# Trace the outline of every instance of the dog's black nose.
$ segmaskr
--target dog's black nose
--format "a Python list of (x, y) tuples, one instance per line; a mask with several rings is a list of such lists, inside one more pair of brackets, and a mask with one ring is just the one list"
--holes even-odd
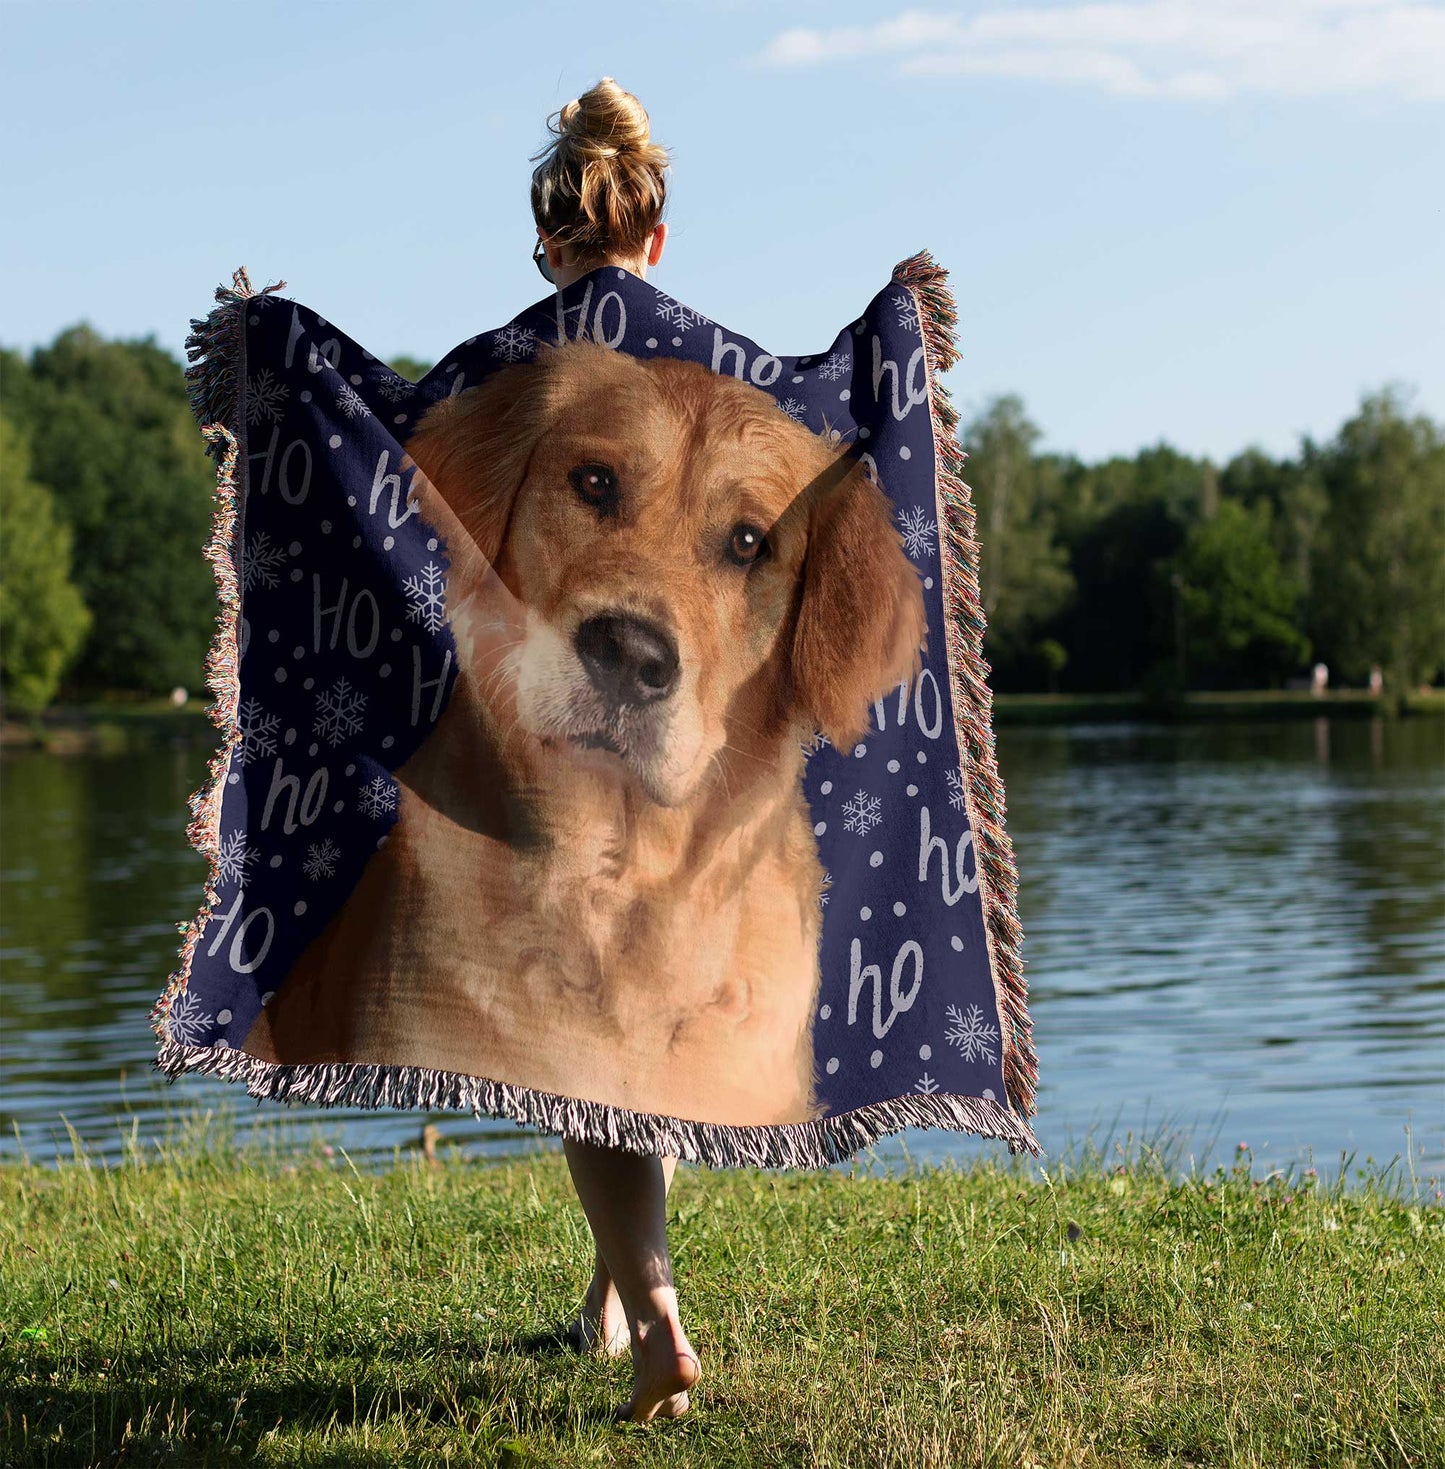
[(679, 657), (674, 642), (662, 629), (633, 616), (601, 613), (580, 623), (575, 636), (575, 647), (594, 684), (612, 702), (621, 705), (645, 705), (667, 697), (675, 687), (679, 673)]

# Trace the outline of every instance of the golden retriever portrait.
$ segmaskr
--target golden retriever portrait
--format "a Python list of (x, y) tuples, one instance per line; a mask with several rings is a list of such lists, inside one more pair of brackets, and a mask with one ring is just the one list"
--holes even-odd
[(420, 517), (444, 538), (450, 562), (446, 610), (459, 658), (454, 688), (432, 732), (398, 770), (397, 820), (341, 909), (297, 961), (249, 1031), (243, 1050), (282, 1063), (346, 1061), (437, 1068), (654, 1114), (731, 1125), (803, 1122), (819, 1117), (813, 1050), (823, 875), (803, 787), (804, 745), (817, 730), (845, 750), (868, 729), (871, 701), (917, 673), (927, 629), (921, 583), (895, 529), (891, 502), (853, 457), (783, 414), (770, 394), (688, 361), (639, 359), (592, 342), (551, 347), (428, 409), (407, 444)]

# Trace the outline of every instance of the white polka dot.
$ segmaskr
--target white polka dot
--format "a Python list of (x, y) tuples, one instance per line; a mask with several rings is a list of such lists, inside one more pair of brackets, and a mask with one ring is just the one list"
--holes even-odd
[(831, 792), (833, 788), (833, 784), (830, 779), (821, 783), (820, 788), (820, 792), (825, 795)]
[(293, 907), (293, 913), (297, 916), (303, 916), (307, 910), (307, 903), (303, 900), (298, 900)]
[(298, 567), (291, 570), (290, 579), (293, 583), (298, 583), (303, 579), (304, 573), (302, 569)]
[(910, 796), (916, 796), (919, 789), (917, 785), (909, 783), (906, 787), (906, 793)]
[(681, 336), (672, 338), (672, 345), (675, 347), (683, 345)]
[(820, 1018), (825, 1020), (831, 1017), (831, 1006), (827, 1004), (823, 1004), (820, 1008), (818, 1012)]
[(305, 650), (304, 646), (298, 645), (293, 650), (293, 658), (299, 660), (305, 656)]
[(820, 821), (815, 824), (813, 830), (815, 835), (820, 836), (826, 832), (828, 824), (824, 821)]
[(870, 1065), (875, 1069), (881, 1066), (883, 1059), (883, 1054), (881, 1050), (875, 1049), (870, 1056)]
[(896, 901), (893, 905), (892, 912), (897, 916), (904, 916), (907, 911), (906, 904), (901, 901)]
[(229, 1024), (232, 1018), (232, 1011), (227, 1008), (218, 1011), (217, 1016), (217, 1020), (221, 1025)]
[(325, 319), (317, 316), (316, 323), (319, 327), (327, 327), (330, 323)]
[(329, 534), (332, 529), (332, 523), (328, 520), (323, 520), (320, 524), (321, 529), (324, 534)]
[(348, 495), (347, 500), (348, 505), (354, 508), (357, 502), (355, 495)]
[(955, 935), (950, 938), (951, 947), (956, 951), (962, 951), (964, 946), (963, 941), (960, 936)]
[(303, 682), (303, 688), (306, 690), (311, 690), (314, 686), (315, 678), (309, 677)]
[(861, 758), (866, 754), (867, 748), (865, 743), (859, 743), (854, 747), (853, 754), (856, 758)]
[(264, 993), (261, 997), (261, 1002), (263, 1006), (269, 1003), (274, 998), (275, 990)]
[(349, 763), (345, 768), (344, 774), (348, 777), (354, 775), (357, 766), (353, 763)]
[(310, 390), (303, 390), (300, 394), (300, 401), (304, 403), (309, 403), (312, 399), (312, 394)]
[(272, 629), (267, 633), (268, 641), (274, 644), (279, 640), (280, 634), (278, 629)]
[(476, 337), (474, 337), (466, 340), (463, 345), (468, 346), (472, 345), (477, 341)]
[(333, 435), (328, 439), (329, 445), (332, 449), (339, 448), (342, 442), (341, 435)]
[(930, 576), (924, 578), (924, 585), (925, 589), (931, 589), (934, 584), (934, 579)]
[(646, 340), (646, 346), (650, 349), (655, 349), (659, 343), (655, 337), (651, 337)]
[(995, 1094), (991, 1088), (984, 1088), (982, 1094), (983, 1098), (990, 1101), (996, 1100)]
[(271, 857), (269, 863), (270, 867), (274, 869), (279, 868), (282, 864), (282, 858), (280, 854), (276, 854)]
[(395, 545), (395, 538), (389, 535), (383, 539), (383, 548), (389, 552)]
[(427, 544), (427, 549), (430, 551), (436, 551), (438, 546), (438, 540), (434, 537), (428, 539)]
[(218, 1050), (227, 1050), (231, 1049), (230, 1043), (224, 1038), (217, 1038), (214, 1044), (214, 1048)]
[(287, 677), (287, 670), (283, 667), (279, 667), (274, 672), (275, 681), (282, 683), (286, 681)]
[(294, 744), (297, 736), (297, 732), (295, 728), (290, 728), (285, 733), (284, 738), (284, 742), (287, 746)]
[(871, 430), (867, 427), (860, 427), (858, 431), (858, 435), (860, 439), (867, 439), (871, 437)]
[(845, 389), (839, 392), (839, 401), (849, 401), (851, 397), (851, 392), (849, 389)]
[(349, 379), (352, 385), (361, 385), (363, 378), (358, 374), (352, 374)]
[(870, 866), (877, 867), (881, 865), (884, 859), (882, 851), (876, 850), (870, 856)]
[(408, 415), (404, 413), (399, 413), (393, 416), (393, 423), (397, 425), (403, 424), (407, 421)]
[(384, 663), (378, 669), (379, 676), (384, 678), (389, 676), (392, 671), (390, 664)]
[(341, 813), (344, 809), (344, 801), (338, 800), (333, 803), (333, 811), (336, 813)]
[(363, 349), (363, 358), (367, 361), (374, 361), (375, 359), (374, 354), (372, 354), (367, 350)]
[[(319, 750), (319, 744), (313, 741), (308, 747), (308, 756), (315, 757)], [(312, 684), (314, 680), (308, 680), (308, 685)]]
[(918, 1054), (920, 1059), (926, 1061), (930, 1059), (932, 1054), (931, 1045), (924, 1043), (919, 1049)]
[(239, 773), (233, 771), (227, 776), (228, 783), (233, 785), (238, 783), (240, 779)]
[(394, 737), (388, 734), (381, 742), (382, 748), (387, 749), (391, 748), (394, 743)]
[(859, 916), (862, 921), (868, 921), (872, 915), (871, 907), (865, 906), (859, 909)]
[(384, 833), (377, 841), (376, 845), (378, 849), (385, 845), (388, 836)]
[(403, 635), (401, 628), (394, 628), (391, 633), (391, 640), (395, 642), (400, 641)]
[(248, 316), (248, 321), (250, 325), (259, 325), (260, 321), (259, 315), (253, 315)]
[(897, 773), (900, 768), (900, 762), (895, 759), (890, 759), (887, 763), (887, 768), (890, 773)]
[(627, 274), (626, 269), (619, 268), (616, 273), (618, 279), (625, 279)]
[(927, 756), (923, 750), (919, 750), (916, 754), (917, 763), (922, 764), (926, 763)]
[(837, 1072), (839, 1064), (838, 1058), (832, 1057), (827, 1061), (825, 1069), (827, 1074), (831, 1075)]
[(803, 383), (804, 379), (802, 375), (795, 375), (790, 379), (793, 384)]
[(454, 372), (458, 369), (458, 363), (454, 362), (448, 364), (444, 370), (449, 373)]
[(900, 447), (899, 452), (899, 458), (906, 461), (911, 458), (911, 449), (906, 445)]
[(359, 535), (353, 537), (352, 544), (353, 548), (359, 548), (362, 544), (362, 537)]
[(861, 321), (856, 323), (853, 329), (855, 335), (860, 336), (865, 332), (865, 323)]

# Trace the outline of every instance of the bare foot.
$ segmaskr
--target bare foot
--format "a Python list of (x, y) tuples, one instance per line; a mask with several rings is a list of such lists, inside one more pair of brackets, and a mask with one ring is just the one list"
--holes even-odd
[(568, 1328), (568, 1339), (576, 1350), (583, 1352), (601, 1351), (611, 1358), (629, 1352), (631, 1339), (624, 1308), (614, 1286), (609, 1280), (605, 1293), (598, 1291), (595, 1279), (589, 1286), (582, 1310)]
[(618, 1419), (645, 1423), (656, 1416), (675, 1417), (689, 1409), (688, 1391), (701, 1377), (700, 1361), (692, 1349), (677, 1318), (660, 1317), (634, 1336), (632, 1349), (634, 1376), (632, 1399), (617, 1412)]

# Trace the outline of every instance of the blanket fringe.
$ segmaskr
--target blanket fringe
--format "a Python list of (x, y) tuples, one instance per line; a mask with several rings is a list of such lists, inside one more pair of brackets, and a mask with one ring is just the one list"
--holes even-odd
[(653, 1114), (430, 1068), (362, 1063), (274, 1063), (228, 1046), (202, 1047), (166, 1041), (154, 1064), (171, 1079), (188, 1070), (243, 1082), (253, 1097), (328, 1107), (464, 1111), (506, 1118), (540, 1131), (647, 1155), (669, 1154), (712, 1167), (815, 1168), (842, 1161), (886, 1135), (906, 1127), (943, 1127), (1007, 1141), (1011, 1153), (1042, 1154), (1027, 1124), (1013, 1112), (989, 1099), (945, 1094), (909, 1094), (813, 1122), (749, 1126), (706, 1123)]
[(245, 373), (243, 312), (247, 301), (283, 288), (281, 281), (255, 292), (244, 266), (234, 272), (231, 287), (219, 286), (214, 293), (217, 305), (205, 318), (193, 319), (185, 345), (189, 364), (186, 374), (190, 404), (217, 469), (210, 538), (202, 553), (211, 564), (219, 596), (216, 627), (205, 663), (205, 684), (215, 697), (207, 713), (223, 735), (210, 760), (203, 785), (190, 796), (187, 835), (192, 847), (209, 861), (202, 902), (194, 920), (177, 926), (183, 937), (178, 965), (149, 1015), (152, 1028), (163, 1043), (167, 1040), (169, 1011), (188, 983), (194, 951), (218, 898), (220, 849), (219, 826), (227, 772), (234, 747), (239, 741), (239, 652), (237, 628), (241, 602), (240, 559), (237, 553), (241, 514), (238, 460)]
[[(670, 1154), (713, 1167), (824, 1167), (908, 1126), (942, 1127), (1004, 1140), (1012, 1153), (1043, 1154), (1015, 1101), (1015, 1111), (989, 1099), (946, 1094), (910, 1094), (807, 1123), (748, 1126), (705, 1123), (653, 1114), (430, 1068), (357, 1062), (276, 1063), (222, 1043), (211, 1046), (188, 1045), (170, 1038), (168, 1012), (188, 983), (197, 944), (219, 899), (219, 821), (231, 751), (239, 741), (239, 650), (237, 638), (241, 581), (239, 548), (243, 511), (239, 451), (245, 407), (244, 316), (248, 301), (283, 288), (284, 281), (255, 292), (243, 267), (215, 293), (218, 304), (205, 319), (194, 320), (187, 344), (190, 403), (218, 467), (211, 537), (204, 553), (212, 563), (220, 605), (205, 675), (216, 700), (207, 712), (223, 734), (203, 785), (190, 799), (189, 841), (209, 864), (202, 903), (194, 920), (177, 926), (184, 936), (178, 966), (149, 1016), (160, 1045), (152, 1064), (171, 1082), (188, 1070), (244, 1083), (251, 1097), (330, 1107), (414, 1110), (464, 1110), (511, 1119), (522, 1126), (648, 1155)], [(968, 540), (959, 564), (976, 568), (976, 547)], [(983, 704), (983, 730), (988, 731), (987, 703)]]
[(945, 271), (925, 249), (897, 264), (892, 278), (910, 291), (917, 307), (924, 340), (942, 526), (945, 639), (958, 743), (965, 758), (964, 789), (982, 883), (986, 933), (1004, 1032), (1003, 1066), (1006, 1091), (1017, 1113), (1030, 1117), (1036, 1110), (1037, 1061), (1027, 1008), (1027, 987), (1020, 950), (1022, 933), (1017, 911), (1018, 874), (1005, 824), (1004, 792), (996, 761), (989, 668), (983, 652), (986, 619), (979, 588), (980, 554), (971, 490), (962, 477), (966, 455), (957, 439), (958, 413), (939, 375), (955, 364), (960, 355), (953, 335), (958, 313)]

